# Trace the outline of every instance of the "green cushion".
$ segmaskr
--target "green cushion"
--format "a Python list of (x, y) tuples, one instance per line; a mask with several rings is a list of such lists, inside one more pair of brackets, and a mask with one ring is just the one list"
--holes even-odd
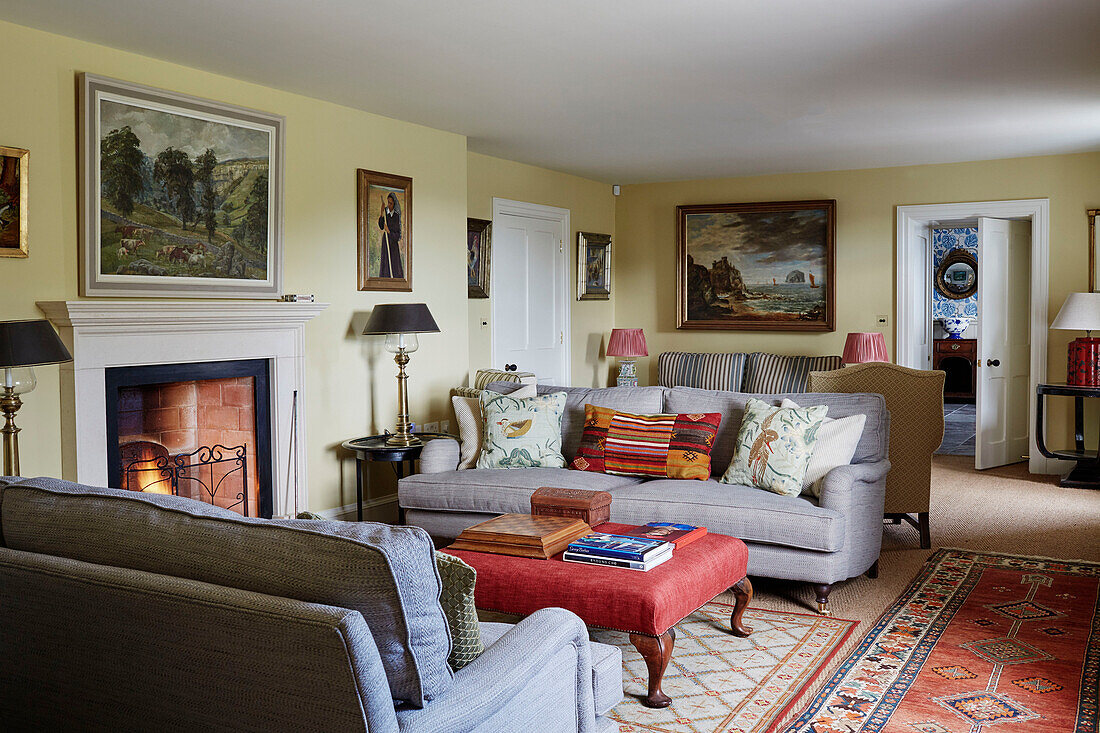
[(459, 670), (474, 660), (483, 650), (479, 622), (474, 602), (474, 592), (476, 577), (476, 570), (457, 557), (436, 551), (436, 562), (442, 582), (442, 589), (440, 600), (452, 637), (452, 648), (447, 662), (454, 671)]
[(520, 468), (543, 467), (561, 468), (566, 466), (561, 439), (562, 422), (566, 401), (566, 393), (558, 392), (526, 398), (517, 398), (484, 392), (480, 397), (485, 426), (482, 448), (477, 461), (477, 468)]
[(746, 485), (790, 496), (796, 496), (801, 492), (809, 461), (813, 453), (818, 431), (829, 408), (824, 405), (802, 408), (789, 408), (775, 407), (756, 399), (749, 398), (735, 445), (735, 454), (729, 467), (721, 479), (722, 483)]

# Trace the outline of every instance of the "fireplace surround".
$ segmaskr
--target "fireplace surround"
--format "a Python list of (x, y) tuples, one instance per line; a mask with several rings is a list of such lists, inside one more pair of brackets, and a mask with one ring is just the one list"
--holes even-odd
[[(307, 506), (308, 484), (305, 445), (306, 392), (304, 366), (306, 324), (328, 307), (325, 303), (237, 302), (155, 300), (81, 301), (40, 301), (37, 305), (58, 330), (74, 361), (61, 367), (62, 475), (67, 479), (93, 485), (111, 486), (106, 393), (108, 369), (261, 359), (267, 366), (271, 460), (264, 465), (271, 475), (271, 514), (278, 517)], [(294, 421), (295, 404), (299, 420)], [(295, 501), (294, 486), (299, 486)]]

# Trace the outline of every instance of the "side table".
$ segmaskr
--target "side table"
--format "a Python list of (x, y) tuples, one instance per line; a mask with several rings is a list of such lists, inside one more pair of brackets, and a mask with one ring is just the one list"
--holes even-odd
[(356, 461), (356, 487), (357, 521), (363, 521), (364, 475), (369, 489), (369, 471), (365, 469), (365, 464), (373, 462), (388, 462), (392, 464), (398, 479), (405, 477), (405, 463), (409, 463), (409, 474), (413, 471), (414, 463), (419, 457), (423, 448), (423, 443), (435, 439), (456, 437), (445, 433), (416, 433), (415, 435), (423, 442), (419, 445), (405, 447), (399, 446), (391, 446), (386, 444), (389, 434), (375, 435), (346, 440), (342, 444), (343, 448), (354, 453)]
[[(1044, 457), (1076, 461), (1076, 466), (1060, 479), (1060, 485), (1066, 487), (1100, 489), (1100, 445), (1095, 449), (1086, 449), (1084, 443), (1084, 413), (1083, 402), (1085, 398), (1100, 398), (1100, 387), (1067, 385), (1063, 384), (1039, 384), (1036, 389), (1037, 395), (1036, 424), (1036, 442), (1038, 450)], [(1044, 399), (1046, 395), (1074, 397), (1074, 450), (1050, 450), (1046, 447), (1044, 432)]]

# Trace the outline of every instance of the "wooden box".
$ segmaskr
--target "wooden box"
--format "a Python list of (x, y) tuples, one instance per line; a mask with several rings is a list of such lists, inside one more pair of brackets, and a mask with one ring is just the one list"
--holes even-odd
[(568, 517), (580, 519), (592, 527), (610, 521), (610, 505), (613, 497), (607, 492), (565, 488), (541, 487), (531, 495), (531, 511), (533, 515)]
[(552, 516), (539, 516), (519, 514), (505, 514), (464, 530), (448, 549), (462, 550), (546, 559), (564, 550), (571, 542), (592, 532), (591, 527), (580, 519)]

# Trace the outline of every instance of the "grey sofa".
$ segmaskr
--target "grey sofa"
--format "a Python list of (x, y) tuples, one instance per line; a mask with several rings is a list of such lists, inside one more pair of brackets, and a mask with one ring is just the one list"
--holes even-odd
[[(680, 387), (564, 388), (539, 386), (539, 393), (566, 391), (567, 400), (562, 429), (563, 452), (569, 461), (575, 456), (583, 429), (584, 405), (588, 403), (635, 413), (686, 413), (719, 412), (723, 415), (712, 453), (712, 479), (707, 481), (655, 480), (554, 468), (456, 470), (460, 448), (455, 440), (435, 440), (426, 444), (421, 456), (421, 472), (399, 481), (399, 502), (407, 521), (441, 539), (454, 538), (465, 528), (498, 514), (529, 512), (529, 495), (540, 486), (593, 489), (612, 493), (611, 521), (638, 524), (654, 521), (674, 521), (706, 526), (709, 531), (741, 538), (749, 547), (749, 575), (814, 583), (820, 612), (828, 613), (828, 597), (834, 583), (868, 572), (875, 575), (881, 543), (889, 422), (882, 396), (871, 394), (751, 394)], [(787, 396), (801, 405), (827, 404), (832, 418), (861, 413), (868, 417), (852, 465), (836, 468), (825, 477), (821, 498), (784, 496), (746, 486), (718, 484), (731, 459), (746, 400), (754, 396), (775, 405)], [(516, 386), (497, 382), (488, 388), (506, 394)]]
[(451, 639), (439, 604), (440, 582), (429, 537), (417, 528), (341, 522), (251, 519), (187, 499), (89, 487), (51, 479), (0, 479), (0, 718), (4, 731), (40, 730), (187, 731), (199, 730), (429, 732), (545, 730), (602, 732), (613, 728), (604, 714), (622, 698), (620, 650), (589, 641), (584, 624), (568, 610), (547, 608), (514, 625), (483, 624), (484, 653), (456, 674), (446, 664)]

